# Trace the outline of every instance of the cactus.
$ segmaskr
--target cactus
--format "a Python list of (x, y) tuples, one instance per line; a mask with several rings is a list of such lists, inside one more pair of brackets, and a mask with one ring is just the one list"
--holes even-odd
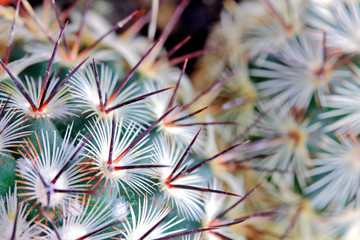
[[(0, 170), (0, 239), (186, 239), (245, 239), (245, 231), (234, 227), (249, 219), (270, 218), (283, 212), (278, 210), (243, 212), (240, 206), (260, 185), (252, 183), (253, 190), (245, 193), (240, 179), (228, 171), (220, 172), (215, 168), (217, 160), (235, 158), (237, 150), (249, 143), (241, 140), (221, 145), (217, 141), (217, 126), (236, 127), (237, 121), (214, 120), (214, 116), (206, 112), (207, 104), (234, 75), (230, 74), (203, 91), (195, 92), (185, 72), (187, 61), (186, 56), (174, 59), (169, 57), (173, 51), (166, 52), (163, 47), (164, 41), (189, 1), (182, 0), (160, 38), (152, 43), (154, 32), (150, 31), (148, 39), (134, 34), (132, 30), (140, 28), (150, 16), (136, 11), (111, 27), (102, 16), (91, 10), (91, 1), (76, 1), (67, 9), (60, 10), (54, 1), (44, 0), (43, 5), (35, 10), (27, 0), (18, 0), (15, 5), (2, 6), (2, 41), (0, 96)], [(154, 1), (149, 29), (154, 29), (158, 1)], [(181, 70), (175, 65), (184, 62)], [(181, 47), (185, 39), (176, 48)]]
[[(249, 236), (258, 239), (357, 239), (359, 235), (358, 208), (359, 177), (358, 158), (359, 127), (358, 120), (359, 69), (358, 65), (359, 49), (359, 41), (356, 30), (359, 26), (360, 3), (356, 0), (331, 1), (275, 0), (243, 1), (240, 3), (225, 0), (221, 21), (214, 29), (208, 41), (208, 45), (218, 45), (219, 49), (205, 55), (198, 65), (199, 69), (193, 76), (197, 88), (202, 89), (223, 74), (224, 66), (237, 74), (215, 98), (209, 109), (214, 115), (215, 120), (245, 122), (245, 127), (258, 123), (249, 133), (251, 142), (238, 149), (239, 154), (235, 161), (231, 158), (220, 161), (215, 165), (235, 174), (243, 177), (246, 182), (263, 181), (262, 185), (249, 200), (247, 206), (258, 211), (272, 207), (289, 211), (270, 219), (266, 218), (250, 223)], [(240, 140), (239, 136), (233, 134), (233, 129), (226, 130), (222, 127), (223, 144)], [(237, 131), (243, 136), (244, 126), (240, 125)], [(206, 85), (204, 79), (209, 79)]]
[[(158, 39), (155, 38), (156, 18), (161, 2), (154, 0), (151, 11), (147, 15), (137, 10), (111, 26), (103, 16), (92, 10), (91, 1), (76, 1), (66, 9), (60, 9), (54, 0), (44, 0), (42, 6), (34, 9), (27, 0), (16, 0), (15, 4), (1, 7), (1, 25), (0, 126), (0, 239), (287, 239), (357, 239), (359, 234), (358, 207), (359, 179), (359, 141), (358, 100), (360, 72), (358, 65), (359, 46), (360, 4), (357, 0), (293, 0), (225, 1), (220, 23), (215, 26), (205, 49), (180, 57), (171, 57), (174, 52), (188, 42), (190, 38), (180, 39), (174, 49), (164, 50), (164, 43), (190, 0), (181, 0)], [(205, 53), (191, 81), (185, 72), (189, 57)], [(149, 26), (148, 37), (143, 37), (136, 33), (148, 22)]]

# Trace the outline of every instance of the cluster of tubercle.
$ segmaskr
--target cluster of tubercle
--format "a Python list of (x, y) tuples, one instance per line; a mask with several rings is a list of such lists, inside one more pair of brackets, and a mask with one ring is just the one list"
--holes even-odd
[[(206, 113), (207, 105), (198, 107), (199, 103), (220, 89), (234, 77), (233, 73), (193, 97), (194, 90), (185, 75), (186, 66), (189, 58), (202, 54), (205, 50), (177, 58), (170, 58), (173, 53), (190, 39), (185, 39), (168, 52), (163, 54), (163, 44), (177, 20), (188, 4), (188, 0), (182, 0), (159, 39), (151, 44), (137, 35), (125, 41), (114, 32), (133, 23), (127, 31), (139, 28), (150, 19), (149, 25), (156, 25), (156, 18), (143, 15), (136, 11), (99, 36), (87, 16), (90, 12), (90, 1), (75, 1), (67, 10), (59, 11), (54, 0), (43, 0), (43, 20), (26, 0), (17, 0), (15, 6), (3, 7), (4, 12), (12, 15), (11, 21), (2, 18), (1, 23), (8, 31), (7, 45), (4, 60), (0, 60), (1, 68), (0, 97), (0, 148), (1, 166), (0, 239), (25, 239), (91, 240), (102, 239), (242, 239), (244, 233), (232, 227), (252, 218), (268, 218), (285, 212), (278, 210), (262, 211), (234, 216), (228, 216), (261, 185), (257, 184), (246, 194), (240, 186), (234, 188), (216, 177), (209, 165), (218, 159), (235, 157), (231, 154), (249, 143), (242, 137), (215, 153), (211, 152), (217, 147), (214, 126), (237, 126), (238, 122), (216, 121), (209, 115), (200, 120), (200, 113)], [(84, 2), (80, 21), (65, 21)], [(23, 39), (14, 34), (17, 27), (26, 32)], [(94, 40), (90, 43), (83, 41), (83, 33)], [(12, 58), (12, 52), (24, 52), (20, 57)], [(182, 61), (183, 65), (181, 70), (174, 66)], [(251, 130), (263, 116), (246, 130)], [(133, 49), (146, 49), (140, 54)], [(130, 65), (130, 70), (125, 74), (126, 65)], [(153, 16), (157, 9), (153, 7)], [(54, 36), (59, 31), (56, 41)]]

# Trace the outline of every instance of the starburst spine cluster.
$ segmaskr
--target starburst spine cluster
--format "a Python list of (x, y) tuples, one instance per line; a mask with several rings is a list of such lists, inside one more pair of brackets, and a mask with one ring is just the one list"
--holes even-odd
[(77, 194), (90, 194), (93, 192), (89, 189), (89, 185), (84, 183), (89, 173), (85, 167), (78, 164), (85, 159), (77, 155), (84, 144), (80, 142), (76, 144), (77, 137), (70, 141), (71, 126), (69, 127), (61, 144), (57, 144), (56, 136), (56, 132), (53, 133), (51, 141), (49, 136), (50, 132), (42, 132), (40, 137), (35, 133), (35, 144), (29, 139), (25, 140), (25, 143), (20, 151), (23, 161), (18, 161), (19, 167), (17, 171), (21, 180), (18, 180), (19, 188), (25, 191), (18, 196), (25, 196), (24, 202), (33, 201), (32, 209), (40, 203), (40, 214), (45, 210), (53, 210), (55, 216), (57, 208), (61, 213), (61, 209), (65, 208), (71, 199), (76, 199)]

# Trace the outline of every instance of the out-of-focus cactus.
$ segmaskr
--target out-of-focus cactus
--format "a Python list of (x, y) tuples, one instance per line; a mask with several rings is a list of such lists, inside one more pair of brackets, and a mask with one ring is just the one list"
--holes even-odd
[[(248, 111), (253, 112), (253, 118), (258, 124), (250, 131), (245, 127), (254, 125), (254, 120), (248, 122), (244, 128), (240, 125), (238, 129), (240, 135), (224, 134), (224, 128), (217, 128), (218, 136), (224, 145), (245, 137), (251, 139), (250, 143), (240, 147), (232, 154), (233, 158), (218, 159), (217, 167), (222, 166), (237, 176), (241, 176), (248, 183), (261, 180), (265, 182), (248, 202), (248, 207), (258, 211), (272, 207), (289, 211), (265, 223), (267, 219), (251, 222), (249, 237), (256, 239), (357, 239), (359, 226), (355, 216), (358, 212), (359, 176), (359, 90), (359, 46), (358, 29), (360, 25), (360, 2), (356, 0), (312, 1), (300, 0), (272, 0), (244, 1), (240, 3), (230, 0), (225, 2), (221, 22), (215, 26), (208, 43), (219, 46), (217, 50), (204, 56), (199, 65), (199, 69), (194, 75), (196, 86), (201, 89), (210, 84), (226, 70), (236, 72), (236, 76), (224, 86), (223, 90), (215, 99), (209, 109), (213, 109), (215, 120), (232, 121), (249, 116)], [(254, 98), (249, 98), (245, 92), (251, 84)], [(211, 72), (210, 81), (204, 84), (206, 79), (201, 76)], [(230, 98), (231, 105), (223, 101)], [(228, 95), (231, 90), (236, 94)]]

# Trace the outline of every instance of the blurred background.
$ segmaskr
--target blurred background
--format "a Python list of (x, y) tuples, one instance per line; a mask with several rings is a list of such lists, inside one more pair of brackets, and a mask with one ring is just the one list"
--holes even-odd
[[(191, 36), (191, 40), (175, 53), (173, 57), (179, 56), (199, 50), (203, 48), (210, 30), (215, 23), (219, 21), (222, 7), (224, 0), (191, 0), (171, 34), (164, 46), (169, 50), (187, 36)], [(92, 5), (92, 9), (95, 9), (106, 17), (110, 21), (114, 24), (136, 10), (142, 10), (146, 12), (150, 11), (152, 2), (151, 0), (93, 0)], [(172, 15), (172, 14), (181, 1), (179, 0), (160, 0), (160, 11), (158, 19), (157, 34), (161, 32)], [(67, 7), (75, 1), (71, 0), (56, 0), (57, 5), (63, 9)], [(197, 58), (190, 60), (187, 69), (187, 73), (191, 74), (194, 70), (195, 65)], [(28, 0), (34, 6), (42, 3), (42, 0)], [(141, 34), (146, 35), (147, 33), (147, 25), (141, 30)], [(2, 2), (16, 2), (16, 0), (5, 0)]]

